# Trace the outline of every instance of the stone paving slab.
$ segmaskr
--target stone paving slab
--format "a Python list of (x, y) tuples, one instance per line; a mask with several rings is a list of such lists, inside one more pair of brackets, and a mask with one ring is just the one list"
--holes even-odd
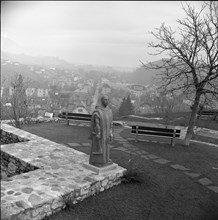
[(159, 157), (153, 154), (147, 154), (149, 155), (145, 155), (150, 159), (155, 159), (159, 158)]
[(134, 146), (133, 145), (128, 143), (126, 145), (124, 142), (123, 146), (124, 144), (124, 147), (130, 148), (134, 148)]
[(165, 164), (171, 162), (168, 160), (163, 158), (159, 158), (159, 159), (152, 160), (155, 162), (161, 164)]
[(124, 140), (115, 140), (116, 142), (124, 144), (128, 144), (128, 141)]
[(147, 159), (151, 159), (145, 155), (142, 155), (141, 158), (149, 160)]
[(130, 154), (138, 156), (140, 156), (140, 154), (138, 152), (130, 151)]
[(178, 170), (185, 171), (189, 170), (189, 169), (184, 167), (184, 166), (177, 164), (173, 164), (175, 165), (171, 165), (171, 167)]
[(69, 146), (74, 147), (81, 146), (81, 144), (77, 143), (67, 143)]
[(124, 139), (116, 139), (115, 137), (115, 140), (119, 142), (123, 142), (128, 143), (128, 141)]
[(132, 152), (126, 149), (124, 152), (130, 154)]
[(91, 148), (91, 143), (82, 143), (82, 146), (88, 146), (89, 147), (90, 146)]
[(201, 178), (203, 179), (199, 179), (198, 182), (205, 186), (205, 185), (209, 185), (212, 184), (212, 181), (207, 178)]
[(123, 144), (128, 144), (128, 141), (125, 140), (123, 141), (118, 140), (117, 142)]
[(184, 171), (185, 174), (193, 178), (199, 177), (201, 174), (197, 173), (185, 172)]
[(126, 148), (122, 147), (117, 147), (113, 149), (124, 151), (128, 151)]
[(191, 140), (191, 142), (199, 144), (207, 145), (215, 147), (218, 147), (218, 144), (209, 143), (207, 142), (203, 142), (195, 140)]
[(218, 193), (218, 187), (216, 186), (207, 186), (207, 188), (208, 188), (213, 191), (213, 192)]
[(132, 138), (125, 138), (129, 141), (134, 141), (136, 139)]
[(109, 171), (116, 170), (118, 166), (116, 163), (114, 163), (104, 167), (97, 167), (92, 165), (88, 163), (84, 163), (83, 166), (84, 167), (87, 169), (92, 171), (98, 174), (101, 174)]
[[(200, 181), (198, 182), (205, 186), (212, 191), (216, 193), (218, 193), (218, 186), (210, 186), (211, 183), (212, 185), (212, 181), (211, 181), (207, 178), (203, 178), (197, 181)], [(139, 150), (138, 152), (134, 145), (131, 146), (132, 150), (136, 149), (136, 153), (137, 152), (140, 154), (141, 158), (149, 160), (150, 159), (154, 157), (152, 156), (149, 157), (149, 156), (148, 152), (144, 151), (144, 152)], [(191, 170), (183, 166), (178, 164), (173, 164), (175, 165), (171, 165), (171, 167), (177, 170), (186, 171)], [(200, 176), (202, 174), (193, 172), (188, 171), (190, 172), (184, 172), (184, 174), (192, 178), (196, 178)], [(168, 160), (163, 158), (158, 158), (160, 159), (154, 159), (153, 161), (160, 164), (166, 164), (172, 162)], [(125, 138), (129, 141), (133, 141), (136, 139), (132, 138)], [(147, 142), (150, 140), (139, 140), (143, 142)], [(160, 143), (167, 143), (165, 142), (157, 142)], [(147, 155), (143, 155), (143, 153), (145, 154)], [(124, 147), (126, 147), (129, 145), (127, 144), (128, 145)], [(218, 147), (218, 145), (215, 146)], [(151, 153), (150, 155), (152, 155)], [(154, 156), (156, 156), (155, 154)]]
[(149, 152), (142, 150), (139, 152), (142, 154), (149, 154)]
[(139, 150), (132, 150), (135, 152), (139, 154), (139, 155), (143, 155), (148, 154), (148, 152)]
[(119, 166), (114, 170), (99, 174), (98, 174), (83, 167), (83, 164), (88, 162), (89, 156), (84, 153), (29, 133), (6, 124), (1, 126), (1, 129), (7, 132), (12, 133), (21, 137), (29, 140), (29, 141), (11, 144), (1, 145), (1, 151), (20, 160), (24, 163), (28, 163), (39, 168), (33, 171), (14, 176), (1, 181), (1, 219), (10, 219), (19, 220), (29, 219), (39, 220), (60, 210), (66, 206), (65, 201), (63, 198), (71, 200), (73, 204), (77, 203), (88, 197), (96, 194), (121, 183), (121, 178), (127, 170)]
[(138, 139), (139, 142), (153, 142), (151, 140), (143, 139)]

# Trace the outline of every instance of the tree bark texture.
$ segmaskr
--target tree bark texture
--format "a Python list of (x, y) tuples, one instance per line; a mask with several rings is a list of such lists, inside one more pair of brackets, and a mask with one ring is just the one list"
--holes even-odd
[(200, 100), (201, 93), (198, 91), (196, 91), (195, 99), (194, 102), (193, 107), (190, 118), (188, 127), (185, 139), (185, 145), (188, 146), (190, 145), (190, 142), (194, 132), (194, 128), (196, 117), (197, 112)]

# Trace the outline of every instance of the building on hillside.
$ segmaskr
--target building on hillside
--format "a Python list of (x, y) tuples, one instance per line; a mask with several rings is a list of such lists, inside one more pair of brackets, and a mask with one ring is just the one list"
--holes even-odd
[(119, 108), (122, 102), (122, 98), (115, 97), (111, 97), (113, 98), (110, 98), (110, 103), (114, 106), (118, 108)]
[(109, 84), (110, 82), (108, 79), (104, 78), (103, 78), (102, 77), (101, 82), (102, 84), (106, 83), (104, 84)]
[(48, 89), (46, 88), (38, 88), (37, 91), (37, 97), (49, 97)]
[(191, 106), (193, 103), (193, 101), (187, 99), (183, 99), (183, 104), (185, 104)]
[(67, 92), (63, 91), (59, 93), (59, 95), (58, 100), (59, 98), (58, 102), (62, 109), (62, 107), (63, 107), (67, 108), (69, 104), (69, 101), (71, 96), (71, 92), (69, 92), (65, 91)]
[(71, 112), (76, 113), (85, 114), (89, 114), (89, 113), (85, 107), (83, 106), (78, 106)]
[(36, 88), (27, 88), (26, 91), (26, 95), (29, 96), (33, 96), (35, 94), (36, 96)]
[(78, 100), (71, 101), (73, 100), (71, 100), (68, 105), (67, 110), (70, 112), (76, 113), (80, 113), (89, 114), (90, 112), (90, 105), (86, 105), (88, 104), (84, 101)]
[(138, 106), (136, 109), (136, 113), (139, 114), (149, 114), (154, 113), (154, 110), (151, 108), (152, 107), (146, 104), (145, 104)]
[(91, 87), (95, 86), (94, 85), (94, 80), (90, 79), (85, 82)]
[(28, 106), (31, 109), (39, 109), (43, 108), (45, 109), (49, 108), (50, 104), (49, 99), (48, 97), (29, 97)]
[(107, 94), (111, 93), (111, 87), (107, 84), (103, 84), (102, 89), (102, 94), (108, 95)]
[(70, 99), (70, 104), (75, 106), (74, 107), (74, 108), (78, 106), (79, 105), (81, 104), (79, 103), (84, 103), (84, 106), (87, 110), (87, 108), (89, 109), (91, 105), (92, 101), (92, 97), (93, 98), (89, 93), (85, 93), (84, 91), (84, 93), (80, 91), (79, 93), (78, 90), (75, 94), (74, 91)]
[(146, 87), (142, 85), (136, 84), (131, 84), (133, 85), (129, 85), (127, 86), (131, 94), (136, 96), (140, 96), (144, 94), (145, 92)]
[(84, 83), (82, 88), (84, 89), (82, 90), (86, 90), (89, 94), (91, 91), (91, 87), (89, 83)]
[(1, 97), (8, 97), (9, 95), (10, 90), (9, 87), (1, 87)]
[(9, 87), (9, 94), (11, 97), (14, 93), (14, 88), (13, 87)]
[(38, 70), (36, 71), (35, 72), (35, 73), (41, 75), (42, 73), (43, 72)]
[(89, 93), (89, 89), (85, 88), (83, 89), (77, 89), (74, 91), (73, 92), (72, 98), (75, 100), (85, 101), (89, 98), (90, 94)]
[[(40, 97), (49, 97), (49, 90), (46, 88), (38, 88), (28, 87), (25, 91), (26, 95), (29, 97), (35, 95), (33, 96)], [(9, 97), (10, 96), (12, 96), (14, 92), (14, 88), (10, 86), (8, 90)], [(4, 92), (3, 90), (2, 94)]]
[(5, 87), (1, 87), (1, 98), (3, 96), (4, 88)]

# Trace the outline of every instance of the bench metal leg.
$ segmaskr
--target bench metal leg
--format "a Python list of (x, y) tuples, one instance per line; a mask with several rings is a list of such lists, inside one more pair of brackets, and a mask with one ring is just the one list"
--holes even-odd
[(139, 141), (138, 140), (138, 126), (136, 126), (136, 131), (135, 142)]
[(66, 112), (66, 125), (69, 125), (68, 114), (68, 112)]
[(173, 138), (171, 140), (171, 144), (174, 148), (175, 144), (175, 140), (176, 134), (176, 130), (174, 130), (173, 133)]

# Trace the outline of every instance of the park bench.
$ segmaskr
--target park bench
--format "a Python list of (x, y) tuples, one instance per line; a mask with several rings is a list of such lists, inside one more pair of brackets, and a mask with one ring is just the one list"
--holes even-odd
[(174, 146), (175, 146), (175, 139), (180, 137), (180, 134), (181, 130), (176, 128), (173, 126), (155, 125), (154, 124), (152, 125), (148, 123), (132, 122), (134, 123), (130, 123), (129, 125), (131, 125), (131, 133), (134, 134), (135, 134), (135, 140), (137, 143), (138, 139), (138, 135), (143, 135), (150, 136), (161, 137), (170, 138), (171, 140), (171, 145)]
[(200, 110), (202, 111), (198, 111), (197, 115), (197, 119), (200, 119), (201, 116), (214, 116), (213, 119), (213, 120), (217, 120), (216, 119), (218, 115), (218, 110)]
[(89, 114), (73, 113), (66, 112), (62, 112), (61, 117), (62, 118), (66, 119), (67, 126), (68, 124), (69, 126), (70, 121), (77, 122), (86, 122), (86, 123), (91, 121), (91, 115)]

